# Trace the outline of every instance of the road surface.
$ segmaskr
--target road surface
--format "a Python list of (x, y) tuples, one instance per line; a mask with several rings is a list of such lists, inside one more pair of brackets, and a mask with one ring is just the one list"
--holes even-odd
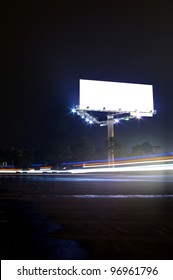
[(128, 174), (119, 173), (101, 174), (49, 174), (33, 176), (28, 174), (10, 175), (0, 175), (1, 204), (0, 213), (0, 232), (1, 242), (0, 247), (1, 259), (172, 259), (173, 253), (173, 174), (169, 172), (146, 172), (141, 174), (133, 172)]

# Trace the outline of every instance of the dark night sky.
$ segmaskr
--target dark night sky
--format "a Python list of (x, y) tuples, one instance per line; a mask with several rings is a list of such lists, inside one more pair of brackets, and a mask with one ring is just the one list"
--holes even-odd
[(119, 141), (127, 147), (147, 141), (154, 145), (162, 145), (167, 150), (173, 150), (172, 109), (173, 98), (172, 94), (173, 82), (172, 76), (173, 66), (173, 3), (164, 1), (96, 1), (65, 1), (6, 1), (2, 8), (1, 57), (2, 64), (1, 81), (1, 98), (0, 107), (1, 127), (0, 148), (17, 147), (47, 147), (52, 143), (62, 141), (70, 144), (85, 134), (95, 143), (102, 144), (106, 138), (106, 127), (84, 125), (79, 117), (70, 114), (70, 108), (78, 104), (79, 79), (90, 79), (121, 82), (152, 84), (154, 88), (154, 101), (157, 114), (152, 118), (145, 118), (139, 122), (135, 121), (125, 122), (115, 128), (115, 132)]

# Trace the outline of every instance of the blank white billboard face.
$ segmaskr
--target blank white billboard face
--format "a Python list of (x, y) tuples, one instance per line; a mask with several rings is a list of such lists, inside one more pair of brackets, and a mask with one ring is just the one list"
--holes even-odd
[(153, 89), (152, 85), (135, 84), (129, 83), (110, 82), (104, 81), (85, 80), (81, 79), (80, 82), (80, 93), (79, 108), (82, 110), (91, 110), (108, 111), (127, 112), (131, 112), (131, 115), (135, 115), (135, 112), (137, 112), (144, 116), (152, 116), (154, 111), (153, 98)]

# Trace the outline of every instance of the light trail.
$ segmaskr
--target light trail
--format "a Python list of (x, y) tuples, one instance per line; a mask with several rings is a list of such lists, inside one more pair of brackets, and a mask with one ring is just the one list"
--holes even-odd
[(173, 164), (157, 164), (155, 165), (151, 164), (153, 165), (149, 165), (137, 166), (138, 165), (127, 167), (106, 167), (96, 168), (78, 169), (74, 169), (68, 170), (68, 172), (73, 174), (84, 173), (102, 173), (126, 172), (132, 172), (149, 171), (168, 171), (172, 170), (173, 172)]
[(68, 197), (79, 198), (90, 198), (94, 199), (96, 198), (109, 199), (113, 198), (114, 199), (135, 199), (133, 198), (140, 199), (151, 199), (156, 198), (154, 199), (165, 198), (173, 198), (173, 195), (171, 194), (162, 194), (164, 195), (156, 194), (157, 195), (153, 194), (152, 195), (146, 194), (131, 194), (111, 195), (99, 195), (95, 194), (89, 195), (85, 195), (81, 194), (83, 195), (57, 195), (57, 197), (61, 197), (64, 198)]
[(89, 168), (108, 167), (113, 166), (111, 167), (117, 166), (132, 165), (144, 164), (145, 162), (145, 164), (156, 163), (171, 162), (173, 162), (173, 159), (165, 159), (167, 160), (163, 159), (161, 160), (160, 158), (159, 160), (155, 160), (135, 161), (126, 162), (126, 161), (121, 163), (117, 163), (105, 164), (94, 164), (96, 165), (87, 164), (83, 165), (83, 168)]
[(85, 168), (90, 167), (103, 167), (108, 165), (109, 163), (109, 167), (111, 165), (122, 165), (127, 164), (125, 165), (134, 164), (140, 164), (146, 163), (159, 162), (172, 161), (173, 159), (173, 153), (170, 154), (172, 155), (165, 155), (148, 157), (134, 158), (136, 157), (128, 158), (129, 159), (122, 158), (118, 160), (114, 159), (116, 160), (112, 162), (104, 161), (95, 161), (77, 162), (68, 163), (63, 163), (63, 165), (77, 167), (81, 167)]
[(102, 166), (95, 165), (79, 168), (75, 168), (63, 170), (55, 170), (47, 169), (36, 170), (32, 169), (28, 170), (16, 169), (0, 169), (0, 174), (29, 174), (33, 175), (46, 174), (77, 174), (98, 173), (106, 173), (127, 172), (142, 172), (149, 171), (147, 172), (154, 171), (173, 171), (173, 159), (168, 159), (166, 160), (156, 160), (148, 161), (142, 162), (144, 161), (134, 162), (130, 162), (113, 164), (109, 164)]

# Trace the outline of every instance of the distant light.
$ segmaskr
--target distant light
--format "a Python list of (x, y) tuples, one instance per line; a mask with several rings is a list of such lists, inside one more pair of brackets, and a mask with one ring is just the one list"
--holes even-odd
[(119, 119), (115, 119), (115, 123), (119, 123)]
[(72, 108), (71, 112), (74, 113), (76, 113), (76, 109), (74, 108)]
[(136, 117), (137, 119), (141, 119), (141, 115), (137, 115)]
[(84, 119), (84, 115), (82, 115), (81, 118)]
[(129, 117), (126, 117), (125, 120), (128, 121), (129, 121)]
[(88, 123), (93, 124), (93, 121), (91, 120), (88, 121), (90, 122)]
[(87, 121), (85, 122), (89, 122), (89, 118), (84, 119)]

